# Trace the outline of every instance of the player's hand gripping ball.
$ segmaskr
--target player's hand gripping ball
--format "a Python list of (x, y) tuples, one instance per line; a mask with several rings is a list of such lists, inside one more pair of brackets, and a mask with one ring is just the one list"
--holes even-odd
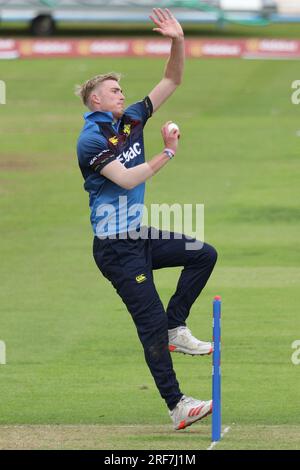
[(177, 130), (179, 133), (180, 135), (180, 131), (178, 125), (173, 122), (171, 122), (168, 126), (168, 131), (171, 132), (174, 130)]

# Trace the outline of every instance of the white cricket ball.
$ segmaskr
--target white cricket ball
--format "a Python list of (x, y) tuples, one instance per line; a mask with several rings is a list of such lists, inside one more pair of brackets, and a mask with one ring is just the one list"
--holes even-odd
[(180, 131), (179, 130), (179, 129), (178, 125), (173, 122), (169, 124), (168, 127), (168, 131), (170, 132), (174, 130)]

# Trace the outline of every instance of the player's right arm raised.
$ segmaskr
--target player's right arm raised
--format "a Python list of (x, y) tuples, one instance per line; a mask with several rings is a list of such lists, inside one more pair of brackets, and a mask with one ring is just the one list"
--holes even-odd
[(178, 130), (168, 131), (168, 126), (170, 122), (167, 122), (161, 129), (163, 139), (166, 148), (160, 153), (155, 156), (148, 162), (143, 163), (132, 168), (126, 168), (120, 161), (115, 160), (108, 164), (101, 170), (100, 174), (107, 178), (122, 188), (130, 190), (149, 179), (163, 167), (170, 159), (168, 155), (165, 151), (165, 149), (169, 149), (175, 156), (178, 144), (179, 132)]

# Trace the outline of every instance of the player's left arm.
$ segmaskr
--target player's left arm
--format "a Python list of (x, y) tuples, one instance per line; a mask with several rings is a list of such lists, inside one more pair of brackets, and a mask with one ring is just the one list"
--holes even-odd
[(152, 10), (154, 14), (149, 16), (156, 26), (153, 30), (166, 37), (171, 38), (172, 42), (170, 55), (166, 65), (163, 78), (148, 95), (152, 103), (154, 112), (167, 100), (181, 83), (184, 69), (185, 55), (184, 34), (180, 24), (169, 10), (157, 8)]

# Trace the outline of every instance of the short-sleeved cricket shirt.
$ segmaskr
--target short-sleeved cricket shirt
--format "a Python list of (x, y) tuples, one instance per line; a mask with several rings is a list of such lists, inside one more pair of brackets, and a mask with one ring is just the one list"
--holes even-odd
[(130, 106), (126, 109), (121, 119), (114, 123), (113, 116), (111, 112), (89, 112), (84, 114), (85, 124), (79, 136), (77, 146), (77, 152), (80, 169), (85, 180), (84, 187), (89, 194), (89, 204), (91, 212), (90, 218), (93, 229), (95, 235), (103, 237), (138, 229), (142, 219), (145, 187), (145, 182), (130, 190), (124, 189), (100, 174), (101, 170), (108, 164), (117, 159), (128, 169), (145, 162), (143, 134), (143, 129), (148, 119), (152, 115), (153, 109), (151, 99), (147, 98)]

